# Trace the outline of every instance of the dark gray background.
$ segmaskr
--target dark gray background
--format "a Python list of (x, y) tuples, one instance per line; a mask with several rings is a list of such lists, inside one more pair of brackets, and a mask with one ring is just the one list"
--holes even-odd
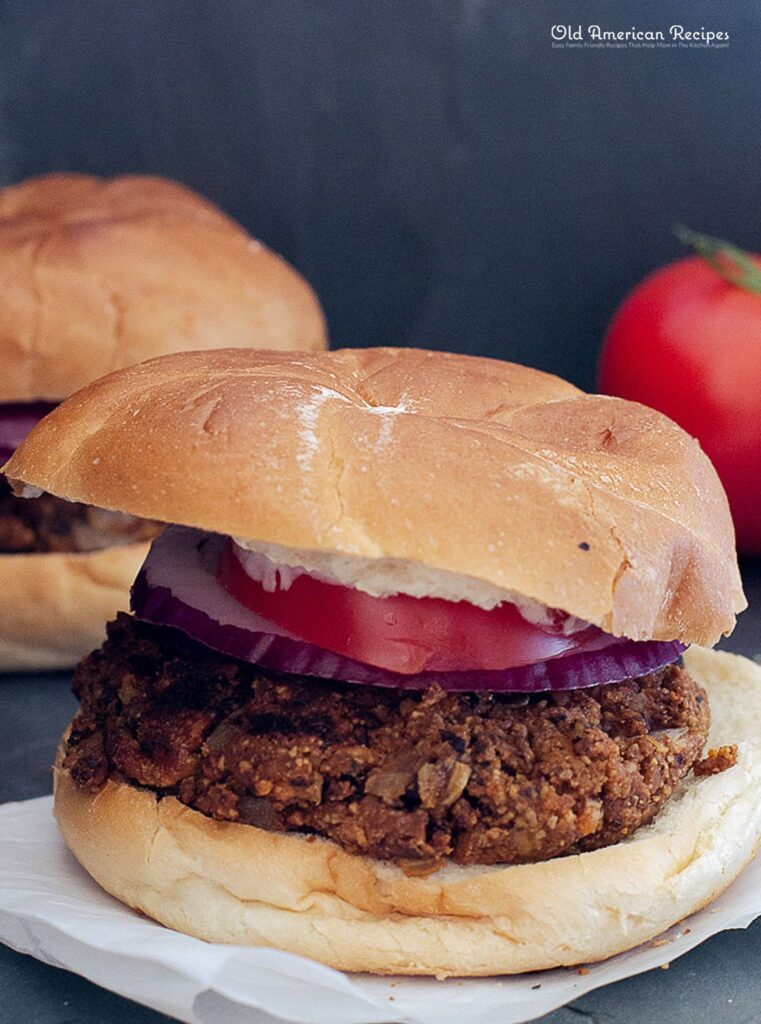
[[(450, 0), (3, 0), (0, 17), (0, 182), (59, 168), (108, 174), (139, 170), (171, 175), (206, 193), (299, 267), (316, 287), (326, 306), (334, 344), (417, 344), (513, 358), (564, 374), (583, 386), (591, 386), (599, 343), (615, 304), (643, 272), (681, 252), (669, 229), (676, 220), (729, 237), (747, 246), (761, 245), (761, 205), (756, 197), (761, 149), (761, 4), (752, 0), (628, 0)], [(615, 28), (706, 27), (730, 32), (728, 50), (552, 50), (550, 32), (555, 22)]]

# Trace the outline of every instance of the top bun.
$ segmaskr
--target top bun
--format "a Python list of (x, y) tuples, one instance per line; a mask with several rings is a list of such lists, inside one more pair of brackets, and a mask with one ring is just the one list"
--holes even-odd
[(51, 174), (0, 190), (0, 354), (4, 371), (0, 377), (0, 402), (61, 399), (106, 372), (164, 353), (229, 345), (314, 350), (325, 346), (326, 332), (321, 308), (309, 286), (287, 263), (263, 246), (209, 202), (179, 184), (156, 177), (134, 176), (106, 179), (76, 174)]
[(35, 427), (3, 470), (13, 480), (75, 501), (329, 557), (372, 560), (402, 577), (423, 569), (458, 577), (468, 600), (474, 581), (574, 614), (616, 635), (709, 644), (734, 627), (734, 614), (745, 606), (735, 554), (732, 523), (722, 486), (698, 443), (660, 413), (622, 399), (587, 395), (555, 376), (505, 362), (436, 352), (385, 348), (306, 354), (235, 350), (173, 354), (109, 375), (66, 401)]

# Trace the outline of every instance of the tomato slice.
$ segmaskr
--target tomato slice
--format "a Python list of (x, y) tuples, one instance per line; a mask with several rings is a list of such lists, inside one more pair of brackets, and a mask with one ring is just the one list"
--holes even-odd
[(347, 586), (324, 582), (304, 573), (295, 578), (288, 589), (267, 590), (245, 572), (230, 541), (223, 550), (218, 573), (219, 581), (240, 604), (304, 640), (322, 648), (380, 668), (409, 675), (425, 671), (499, 670), (543, 661), (585, 646), (601, 632), (591, 626), (569, 636), (525, 621), (514, 604), (504, 603), (489, 611), (468, 603), (399, 595), (378, 598)]

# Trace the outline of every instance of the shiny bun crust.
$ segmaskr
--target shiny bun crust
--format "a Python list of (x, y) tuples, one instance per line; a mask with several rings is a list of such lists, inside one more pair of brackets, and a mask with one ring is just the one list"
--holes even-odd
[(156, 177), (134, 176), (106, 179), (74, 174), (52, 174), (0, 190), (0, 354), (4, 363), (0, 383), (0, 402), (40, 399), (59, 400), (91, 380), (117, 368), (168, 352), (234, 345), (309, 350), (325, 347), (325, 324), (319, 304), (306, 282), (285, 262), (254, 239), (209, 202), (179, 184)]
[(713, 468), (695, 441), (660, 413), (620, 399), (587, 395), (557, 377), (506, 362), (420, 350), (367, 349), (307, 354), (229, 350), (176, 354), (124, 370), (98, 381), (64, 403), (35, 428), (4, 469), (9, 477), (68, 499), (289, 548), (382, 561), (409, 575), (416, 565), (462, 578), (462, 597), (472, 593), (474, 580), (579, 616), (617, 635), (710, 644), (734, 626), (734, 613), (745, 606), (735, 555), (733, 530), (726, 498)]
[(103, 642), (106, 622), (128, 605), (129, 589), (148, 551), (149, 544), (138, 543), (78, 554), (58, 553), (0, 554), (0, 672), (70, 669), (83, 657)]
[(739, 743), (738, 764), (719, 775), (689, 780), (654, 821), (628, 840), (604, 849), (525, 866), (459, 867), (451, 864), (425, 878), (406, 877), (396, 866), (347, 854), (331, 841), (263, 831), (252, 826), (216, 822), (168, 797), (158, 802), (150, 792), (112, 781), (96, 796), (78, 788), (60, 767), (56, 773), (55, 813), (64, 838), (85, 869), (112, 895), (168, 926), (210, 941), (279, 947), (349, 971), (447, 976), (507, 974), (601, 960), (647, 941), (706, 904), (731, 883), (756, 850), (761, 832), (761, 745), (761, 668), (736, 656), (695, 649), (687, 657), (689, 671), (709, 692), (714, 720), (708, 745)]

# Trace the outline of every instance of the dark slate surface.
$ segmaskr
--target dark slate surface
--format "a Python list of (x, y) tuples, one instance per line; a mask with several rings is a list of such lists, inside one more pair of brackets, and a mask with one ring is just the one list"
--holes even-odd
[[(746, 931), (721, 934), (673, 963), (668, 971), (659, 970), (601, 989), (542, 1019), (543, 1024), (575, 1024), (586, 1019), (594, 1024), (639, 1024), (643, 1021), (659, 1021), (663, 1024), (758, 1024), (761, 1020), (761, 920)], [(65, 675), (0, 678), (0, 802), (42, 795), (50, 791), (50, 764), (58, 738), (76, 706)], [(0, 1024), (157, 1024), (167, 1018), (104, 991), (79, 978), (47, 966), (0, 946)], [(722, 647), (761, 661), (761, 560), (744, 563), (743, 572), (750, 608), (741, 618), (733, 636), (722, 643)]]

